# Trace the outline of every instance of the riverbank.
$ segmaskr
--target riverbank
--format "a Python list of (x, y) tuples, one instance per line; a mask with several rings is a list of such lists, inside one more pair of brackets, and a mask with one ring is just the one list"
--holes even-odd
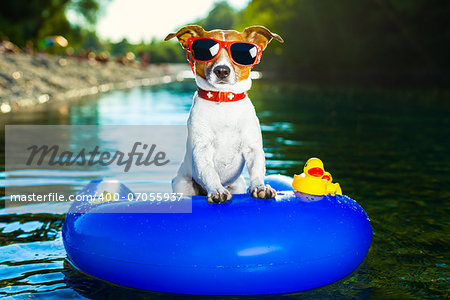
[(188, 75), (189, 68), (187, 64), (152, 65), (144, 67), (137, 62), (124, 65), (114, 62), (101, 63), (93, 60), (52, 56), (17, 54), (2, 54), (0, 56), (0, 114), (10, 114), (16, 112), (40, 110), (44, 109), (53, 102), (67, 101), (116, 89), (130, 88), (136, 86), (146, 86), (183, 79)]

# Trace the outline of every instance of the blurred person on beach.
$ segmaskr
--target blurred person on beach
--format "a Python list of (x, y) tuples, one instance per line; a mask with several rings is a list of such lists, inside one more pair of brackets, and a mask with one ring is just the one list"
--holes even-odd
[(10, 41), (8, 37), (4, 36), (3, 36), (0, 42), (0, 52), (3, 53), (20, 53), (22, 52), (19, 47), (14, 44), (11, 42)]

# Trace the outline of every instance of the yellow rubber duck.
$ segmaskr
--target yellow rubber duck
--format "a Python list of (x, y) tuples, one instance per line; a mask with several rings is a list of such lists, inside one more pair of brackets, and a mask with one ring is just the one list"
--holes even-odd
[(323, 163), (319, 158), (310, 158), (306, 163), (304, 167), (303, 173), (300, 175), (294, 175), (294, 179), (292, 185), (295, 190), (302, 193), (319, 196), (329, 194), (335, 195), (336, 194), (343, 194), (339, 183), (332, 183), (332, 177), (330, 173), (325, 171)]
[(303, 173), (299, 175), (294, 175), (294, 179), (292, 185), (293, 189), (299, 192), (314, 195), (323, 195), (327, 194), (327, 181), (321, 178), (324, 176), (325, 172), (323, 164), (321, 160), (317, 158), (310, 158), (306, 163), (303, 170)]
[(326, 185), (327, 193), (328, 193), (332, 195), (338, 194), (342, 195), (342, 190), (339, 184), (340, 183), (332, 183), (333, 178), (329, 172), (325, 172), (325, 174), (321, 178), (327, 181), (327, 187)]

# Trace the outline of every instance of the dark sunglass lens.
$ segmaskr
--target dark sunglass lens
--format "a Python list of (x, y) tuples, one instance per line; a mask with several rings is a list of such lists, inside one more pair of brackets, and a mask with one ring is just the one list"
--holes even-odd
[(219, 45), (216, 41), (208, 39), (197, 39), (199, 40), (195, 40), (192, 44), (192, 54), (194, 59), (200, 61), (206, 61), (211, 60), (218, 54), (220, 46)]
[(257, 48), (255, 45), (248, 43), (233, 43), (230, 49), (233, 60), (237, 63), (243, 65), (252, 65), (255, 61), (257, 57)]

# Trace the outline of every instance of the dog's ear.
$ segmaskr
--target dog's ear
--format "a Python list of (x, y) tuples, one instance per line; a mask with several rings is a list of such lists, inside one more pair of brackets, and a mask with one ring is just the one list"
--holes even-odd
[(242, 33), (243, 36), (247, 41), (255, 43), (259, 45), (263, 48), (264, 50), (267, 45), (272, 39), (273, 38), (282, 43), (285, 41), (278, 35), (279, 34), (273, 33), (263, 26), (252, 26), (245, 28), (245, 29)]
[(192, 37), (199, 37), (204, 36), (205, 32), (205, 31), (201, 26), (197, 25), (189, 25), (184, 27), (183, 27), (176, 32), (177, 33), (172, 33), (168, 34), (164, 41), (167, 41), (175, 37), (177, 37), (179, 41), (183, 48), (187, 49), (187, 40)]

